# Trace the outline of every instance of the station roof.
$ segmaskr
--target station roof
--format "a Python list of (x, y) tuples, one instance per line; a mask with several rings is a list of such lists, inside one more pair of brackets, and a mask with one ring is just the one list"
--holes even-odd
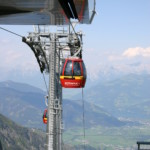
[(92, 11), (94, 8), (94, 0), (0, 0), (0, 24), (4, 24), (23, 25), (63, 25), (68, 24), (70, 18), (71, 19), (78, 19), (81, 24), (89, 24), (91, 23)]

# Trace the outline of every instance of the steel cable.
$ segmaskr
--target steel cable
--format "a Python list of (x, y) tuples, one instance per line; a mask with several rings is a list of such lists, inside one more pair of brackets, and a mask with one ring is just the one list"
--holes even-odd
[(84, 98), (83, 87), (82, 89), (82, 103), (83, 115), (82, 113), (83, 117), (83, 121), (82, 119), (83, 123), (83, 142), (84, 150), (85, 150), (85, 105)]

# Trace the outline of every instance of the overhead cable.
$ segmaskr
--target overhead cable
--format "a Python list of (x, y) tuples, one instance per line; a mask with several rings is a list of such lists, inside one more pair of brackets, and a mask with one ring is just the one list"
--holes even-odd
[(83, 116), (83, 121), (82, 119), (83, 123), (83, 140), (84, 150), (85, 150), (85, 109), (84, 100), (83, 87), (82, 89), (82, 102)]
[(4, 30), (5, 31), (15, 35), (20, 37), (23, 38), (23, 36), (11, 31), (6, 29), (2, 27), (0, 27), (0, 29)]
[[(0, 27), (0, 29), (1, 29), (5, 31), (20, 37), (23, 39), (25, 39), (25, 37), (21, 35), (9, 30), (2, 27)], [(49, 93), (48, 90), (47, 83), (46, 85), (46, 80), (42, 69), (41, 73), (42, 72), (45, 85), (47, 92), (48, 93)]]

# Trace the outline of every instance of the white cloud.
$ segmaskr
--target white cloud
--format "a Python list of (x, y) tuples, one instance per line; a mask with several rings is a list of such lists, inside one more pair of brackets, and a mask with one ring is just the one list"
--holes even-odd
[(109, 61), (117, 61), (118, 60), (119, 61), (123, 59), (123, 57), (119, 55), (109, 55), (108, 58)]
[(138, 47), (134, 48), (128, 48), (122, 55), (126, 57), (131, 58), (138, 56), (146, 57), (150, 57), (150, 47), (146, 48)]
[(150, 73), (150, 66), (149, 68), (150, 64), (140, 64), (136, 66), (132, 66), (127, 64), (117, 64), (113, 66), (115, 67), (114, 68), (120, 72), (125, 73), (137, 73), (144, 72), (145, 71)]
[(25, 53), (24, 50), (19, 50), (21, 51), (15, 50), (13, 49), (15, 48), (9, 49), (5, 48), (1, 48), (0, 51), (0, 69), (4, 71), (2, 72), (10, 73), (12, 71), (19, 71), (23, 73), (23, 75), (26, 71), (26, 73), (31, 72), (37, 71), (39, 69), (35, 58), (34, 59), (34, 55), (30, 52), (26, 51)]
[(131, 58), (129, 59), (135, 61), (140, 59), (141, 60), (146, 59), (144, 58), (149, 58), (150, 56), (150, 47), (144, 48), (140, 47), (136, 47), (134, 48), (129, 48), (122, 53), (118, 54), (116, 53), (112, 53), (108, 54), (108, 55), (107, 59), (112, 62), (119, 62), (124, 63), (129, 61), (130, 60), (126, 58)]
[(150, 56), (150, 47), (146, 48), (137, 47), (133, 48), (128, 48), (128, 49), (121, 52), (116, 50), (117, 51), (111, 51), (103, 52), (100, 48), (100, 50), (95, 49), (95, 50), (91, 48), (87, 49), (86, 50), (83, 56), (84, 56), (84, 60), (87, 68), (88, 76), (91, 80), (96, 80), (100, 78), (100, 76), (105, 76), (107, 77), (119, 74), (138, 73), (140, 73), (145, 72), (150, 73), (150, 60), (148, 56)]

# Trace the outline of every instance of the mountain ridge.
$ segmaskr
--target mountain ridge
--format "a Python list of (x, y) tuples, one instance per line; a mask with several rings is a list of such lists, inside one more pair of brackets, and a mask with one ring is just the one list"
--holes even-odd
[[(15, 89), (8, 87), (4, 87), (0, 86), (0, 112), (16, 122), (17, 122), (22, 125), (29, 127), (45, 128), (44, 124), (42, 122), (42, 114), (44, 111), (45, 107), (44, 94), (38, 93), (23, 92), (17, 91), (16, 87)], [(103, 110), (99, 107), (94, 105), (87, 102), (85, 102), (85, 110), (88, 115), (87, 116), (87, 127), (95, 126), (100, 124), (104, 126), (120, 126), (125, 125), (125, 123), (119, 120)], [(64, 123), (66, 128), (69, 128), (79, 126), (77, 127), (82, 126), (82, 118), (83, 110), (81, 101), (73, 101), (64, 99), (63, 101)]]
[[(113, 81), (103, 82), (105, 83), (98, 84), (92, 88), (85, 90), (85, 99), (88, 101), (95, 103), (100, 106), (113, 115), (117, 117), (130, 117), (130, 112), (127, 111), (129, 108), (131, 112), (132, 110), (131, 111), (130, 107), (135, 107), (141, 104), (144, 104), (144, 102), (149, 102), (150, 100), (150, 91), (149, 93), (150, 85), (150, 76), (149, 74), (145, 75), (139, 75), (132, 74), (128, 75), (119, 79), (117, 79)], [(139, 113), (139, 119), (142, 119), (142, 117), (140, 117), (140, 113), (137, 111), (136, 110), (135, 115), (137, 112), (137, 118)], [(141, 105), (142, 108), (146, 107), (146, 105)], [(147, 120), (150, 116), (150, 112), (147, 118)], [(133, 118), (134, 120), (134, 116), (130, 118)], [(144, 112), (144, 108), (142, 111)], [(145, 114), (147, 113), (145, 110)], [(126, 115), (123, 114), (127, 113), (126, 114)]]
[(41, 89), (25, 83), (16, 82), (9, 80), (5, 81), (0, 82), (0, 87), (10, 88), (16, 90), (17, 91), (24, 92), (39, 93), (43, 93), (41, 94), (46, 93)]
[(28, 129), (24, 127), (22, 127), (18, 125), (12, 121), (8, 119), (2, 115), (0, 113), (0, 138), (1, 148), (5, 150), (5, 149), (10, 150), (30, 149), (44, 150), (44, 146), (45, 138), (44, 134), (39, 132), (39, 133), (32, 129)]

